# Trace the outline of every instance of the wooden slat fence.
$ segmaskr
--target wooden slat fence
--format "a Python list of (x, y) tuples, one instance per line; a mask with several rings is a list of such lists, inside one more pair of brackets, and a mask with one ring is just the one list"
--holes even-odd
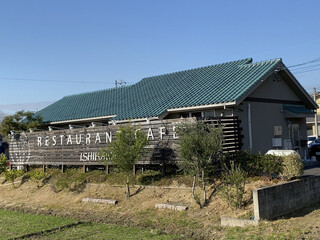
[[(11, 136), (9, 148), (9, 159), (11, 164), (32, 165), (104, 165), (104, 160), (99, 158), (98, 152), (105, 147), (109, 142), (110, 138), (115, 139), (116, 132), (120, 125), (111, 125), (107, 126), (99, 126), (92, 128), (79, 128), (49, 131), (44, 131), (29, 133), (23, 133), (19, 135)], [(132, 123), (135, 127), (139, 128), (148, 135), (149, 144), (145, 153), (138, 164), (175, 164), (178, 158), (177, 150), (178, 139), (178, 135), (175, 130), (179, 123), (196, 119), (176, 119), (151, 121), (150, 123)], [(240, 122), (237, 117), (224, 117), (204, 120), (209, 124), (213, 124), (222, 126), (224, 134), (223, 150), (227, 152), (240, 150), (242, 145), (242, 140)]]

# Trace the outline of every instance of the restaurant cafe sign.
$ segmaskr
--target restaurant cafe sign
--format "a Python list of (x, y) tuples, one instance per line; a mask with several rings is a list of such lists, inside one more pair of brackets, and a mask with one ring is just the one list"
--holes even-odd
[[(102, 144), (111, 143), (116, 134), (112, 134), (112, 130), (108, 132), (85, 133), (62, 134), (55, 135), (51, 136), (37, 136), (37, 147), (42, 147), (70, 145), (79, 145)], [(164, 136), (168, 135), (166, 127), (160, 127), (156, 136), (159, 136), (159, 140), (163, 140)], [(155, 140), (155, 136), (154, 131), (151, 127), (149, 127), (146, 136), (147, 140)], [(176, 127), (174, 125), (172, 128), (172, 139), (177, 139)], [(139, 129), (135, 131), (142, 131)]]
[[(78, 128), (61, 130), (26, 133), (20, 134), (19, 138), (11, 136), (9, 150), (10, 161), (14, 162), (25, 163), (31, 162), (36, 164), (50, 161), (53, 162), (93, 162), (103, 160), (99, 155), (100, 150), (110, 143), (115, 140), (119, 127), (117, 126), (99, 126), (92, 128)], [(171, 143), (178, 138), (176, 127), (173, 123), (168, 122), (164, 124), (152, 124), (136, 126), (138, 129), (135, 131), (144, 131), (149, 143), (147, 148), (153, 148), (162, 143)]]

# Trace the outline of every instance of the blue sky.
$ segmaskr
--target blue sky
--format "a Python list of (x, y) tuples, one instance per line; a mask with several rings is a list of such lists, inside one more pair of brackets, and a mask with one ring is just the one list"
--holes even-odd
[[(0, 0), (0, 86), (1, 92), (0, 111), (8, 113), (21, 109), (32, 110), (41, 109), (47, 102), (58, 100), (64, 96), (79, 93), (114, 87), (114, 80), (124, 80), (130, 85), (146, 77), (251, 57), (256, 61), (281, 58), (287, 66), (309, 61), (320, 57), (320, 1), (277, 0), (229, 1), (150, 0), (146, 1), (140, 0), (117, 1), (99, 0), (59, 0), (45, 1), (26, 0), (22, 1)], [(295, 75), (300, 82), (309, 92), (316, 86), (320, 91), (320, 70)], [(42, 81), (32, 81), (27, 79), (40, 80)]]

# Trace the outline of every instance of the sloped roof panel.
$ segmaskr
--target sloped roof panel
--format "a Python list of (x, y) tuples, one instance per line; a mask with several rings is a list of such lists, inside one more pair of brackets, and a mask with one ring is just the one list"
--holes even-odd
[(114, 119), (118, 120), (151, 117), (155, 117), (160, 115), (169, 109), (223, 103), (235, 101), (239, 99), (247, 93), (251, 88), (255, 86), (276, 68), (282, 59), (278, 59), (257, 63), (253, 63), (251, 58), (188, 70), (167, 74), (145, 78), (135, 84), (130, 86), (110, 89), (68, 96), (39, 111), (45, 122), (54, 122), (105, 116), (117, 115)]

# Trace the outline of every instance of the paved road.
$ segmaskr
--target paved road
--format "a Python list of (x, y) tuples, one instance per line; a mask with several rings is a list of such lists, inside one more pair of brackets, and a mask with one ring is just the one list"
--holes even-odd
[(305, 167), (304, 169), (304, 173), (303, 176), (309, 176), (320, 175), (320, 162), (315, 163), (314, 165)]

